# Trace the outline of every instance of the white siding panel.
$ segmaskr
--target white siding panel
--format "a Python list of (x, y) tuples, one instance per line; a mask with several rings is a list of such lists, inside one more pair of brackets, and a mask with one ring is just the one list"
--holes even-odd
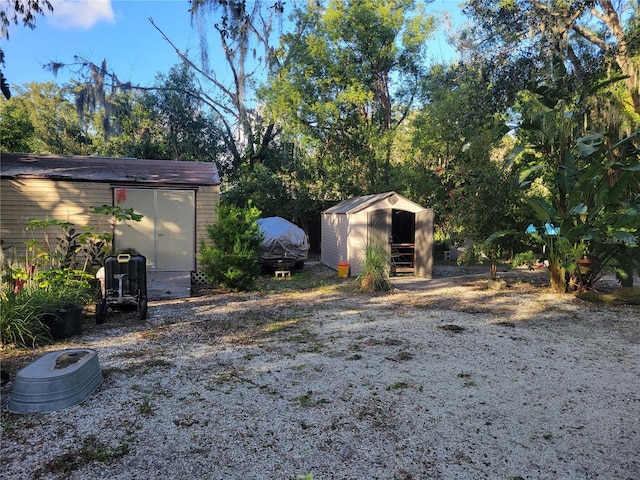
[(365, 251), (367, 243), (368, 227), (367, 223), (368, 219), (367, 210), (354, 214), (348, 215), (349, 219), (348, 250), (348, 261), (351, 267), (351, 271), (353, 275), (358, 275), (364, 271), (364, 267)]
[(338, 229), (338, 217), (341, 215), (333, 214), (321, 214), (321, 262), (330, 267), (335, 269), (339, 261), (338, 242)]

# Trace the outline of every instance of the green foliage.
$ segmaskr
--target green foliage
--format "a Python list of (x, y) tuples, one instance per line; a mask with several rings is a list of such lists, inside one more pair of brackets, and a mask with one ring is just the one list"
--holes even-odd
[(1, 146), (3, 152), (31, 152), (31, 146), (34, 142), (35, 128), (27, 112), (19, 106), (15, 100), (12, 102), (0, 102), (0, 116), (3, 120), (0, 123), (0, 138), (2, 139)]
[[(49, 313), (72, 306), (81, 306), (91, 301), (93, 275), (90, 271), (101, 264), (111, 248), (111, 233), (102, 233), (99, 228), (88, 226), (78, 231), (73, 223), (54, 219), (35, 219), (27, 223), (26, 230), (31, 232), (32, 238), (27, 242), (26, 257), (23, 262), (5, 259), (0, 280), (2, 306), (0, 329), (3, 344), (12, 344), (31, 348), (51, 341), (47, 326), (43, 322), (43, 317)], [(143, 217), (132, 210), (104, 205), (100, 207), (91, 207), (91, 213), (112, 218), (116, 221), (139, 220)]]
[[(146, 147), (151, 155), (162, 155), (162, 157), (145, 157), (149, 158), (167, 158), (175, 160), (196, 161), (211, 161), (217, 157), (218, 151), (217, 145), (221, 134), (217, 125), (204, 110), (204, 103), (200, 97), (193, 72), (184, 64), (179, 64), (170, 69), (168, 75), (158, 74), (155, 83), (157, 90), (150, 91), (138, 102), (129, 101), (118, 110), (117, 120), (132, 136), (132, 146), (141, 154), (145, 151), (140, 148)], [(130, 126), (132, 112), (138, 116), (138, 123)]]
[(434, 28), (434, 20), (411, 1), (342, 0), (329, 3), (326, 8), (309, 4), (295, 13), (296, 33), (284, 36), (279, 58), (280, 69), (261, 93), (269, 107), (271, 118), (284, 125), (286, 132), (303, 137), (318, 163), (318, 180), (324, 182), (324, 196), (340, 198), (389, 189), (391, 170), (391, 153), (394, 135), (415, 101), (419, 77), (422, 71), (426, 40)]
[(222, 287), (234, 290), (249, 290), (253, 288), (260, 273), (260, 267), (258, 251), (262, 241), (263, 235), (257, 222), (261, 213), (259, 209), (250, 205), (242, 209), (233, 205), (219, 205), (217, 213), (217, 224), (207, 226), (207, 232), (211, 241), (210, 245), (203, 242), (201, 246), (200, 258), (205, 273), (210, 281)]
[[(87, 61), (86, 67), (92, 66), (90, 79), (61, 87), (51, 83), (31, 83), (18, 90), (9, 101), (0, 103), (2, 150), (9, 152), (94, 155), (201, 161), (210, 161), (217, 157), (220, 130), (204, 109), (192, 76), (184, 66), (173, 67), (167, 76), (158, 75), (155, 87), (143, 95), (131, 93), (131, 85), (108, 91), (103, 82), (108, 73)], [(102, 77), (101, 88), (93, 82)], [(56, 71), (58, 65), (50, 67)]]
[(451, 213), (452, 222), (461, 238), (474, 240), (473, 246), (467, 250), (461, 259), (467, 263), (488, 259), (491, 266), (490, 278), (495, 280), (498, 262), (505, 256), (520, 248), (518, 236), (508, 235), (492, 235), (497, 229), (506, 230), (524, 224), (523, 214), (528, 210), (522, 208), (521, 195), (519, 191), (517, 170), (504, 158), (482, 160), (482, 156), (478, 153), (479, 158), (471, 159), (464, 164), (465, 172), (461, 172), (463, 166), (453, 168), (460, 173), (454, 181), (455, 186), (452, 190), (447, 207)]
[(34, 347), (48, 343), (52, 340), (48, 329), (43, 320), (46, 315), (58, 310), (86, 304), (91, 298), (91, 288), (88, 281), (94, 277), (82, 271), (77, 271), (66, 268), (52, 270), (14, 269), (10, 278), (5, 275), (0, 283), (0, 298), (2, 305), (0, 316), (0, 333), (3, 345), (11, 344), (22, 347)]
[(40, 270), (35, 272), (30, 280), (36, 286), (44, 292), (48, 298), (50, 308), (61, 308), (78, 305), (83, 305), (89, 301), (91, 288), (90, 281), (94, 279), (94, 276), (82, 270), (76, 270), (69, 268), (60, 268), (51, 270)]
[[(531, 0), (513, 0), (497, 2), (493, 0), (469, 0), (465, 6), (465, 13), (472, 21), (471, 26), (460, 37), (460, 45), (468, 48), (475, 39), (482, 38), (474, 47), (477, 58), (481, 58), (485, 75), (491, 79), (494, 103), (510, 102), (530, 82), (544, 80), (539, 93), (554, 91), (563, 99), (591, 83), (604, 73), (619, 72), (625, 77), (623, 93), (619, 92), (597, 99), (596, 107), (602, 120), (613, 114), (620, 120), (619, 113), (613, 113), (610, 107), (616, 110), (635, 110), (636, 123), (640, 112), (640, 93), (638, 85), (637, 45), (634, 49), (632, 43), (634, 25), (637, 29), (638, 3), (634, 1), (613, 2), (609, 0), (539, 2)], [(561, 85), (555, 81), (562, 76), (566, 79)], [(554, 108), (550, 102), (546, 106)], [(546, 100), (553, 101), (549, 95)]]
[[(493, 87), (484, 76), (481, 68), (469, 63), (462, 63), (449, 66), (434, 65), (421, 82), (421, 98), (425, 106), (410, 116), (411, 135), (404, 143), (405, 154), (397, 169), (402, 176), (404, 185), (417, 195), (416, 200), (435, 209), (439, 226), (453, 238), (461, 242), (470, 238), (478, 244), (498, 228), (512, 228), (521, 215), (514, 167), (507, 153), (513, 139), (502, 131), (507, 116), (490, 101)], [(513, 247), (506, 244), (503, 250), (507, 251)]]
[(163, 125), (158, 117), (158, 113), (154, 108), (153, 94), (149, 92), (139, 96), (128, 92), (120, 92), (115, 94), (110, 98), (112, 119), (111, 117), (110, 124), (112, 130), (107, 143), (102, 142), (98, 149), (101, 155), (108, 156), (117, 156), (150, 159), (164, 159), (168, 158), (162, 133)]
[(47, 299), (45, 293), (40, 288), (25, 288), (15, 292), (10, 283), (2, 282), (0, 286), (0, 298), (2, 305), (0, 312), (0, 337), (3, 345), (13, 345), (31, 348), (51, 342), (51, 337), (47, 328), (43, 321)]
[(364, 271), (358, 278), (361, 290), (365, 292), (380, 292), (389, 291), (393, 288), (389, 279), (390, 259), (389, 253), (382, 243), (374, 241), (367, 244), (364, 252), (365, 256)]
[(90, 206), (90, 213), (112, 217), (117, 222), (135, 221), (137, 222), (142, 221), (143, 215), (137, 214), (133, 208), (124, 208), (119, 206), (104, 205), (100, 206)]
[(290, 193), (279, 176), (264, 165), (256, 165), (252, 171), (245, 172), (236, 183), (232, 189), (225, 193), (225, 202), (241, 207), (251, 201), (254, 206), (262, 211), (265, 216), (279, 216), (285, 218), (293, 218), (296, 206), (295, 199), (291, 198)]
[(533, 267), (539, 259), (536, 255), (532, 250), (528, 250), (523, 252), (520, 252), (513, 256), (509, 265), (510, 271), (520, 266), (526, 265), (530, 268), (534, 268)]
[(3, 119), (0, 129), (3, 138), (2, 150), (26, 153), (57, 154), (88, 154), (90, 146), (89, 137), (81, 130), (74, 105), (68, 100), (69, 92), (63, 87), (58, 86), (53, 83), (38, 83), (34, 82), (17, 89), (10, 100), (0, 103), (0, 115)]
[[(556, 92), (540, 91), (541, 105), (553, 105), (552, 109), (542, 109), (540, 115), (524, 121), (523, 126), (533, 144), (522, 152), (528, 166), (521, 176), (522, 184), (531, 194), (527, 200), (541, 224), (549, 223), (559, 230), (556, 236), (545, 232), (534, 234), (533, 239), (546, 246), (549, 258), (552, 288), (560, 293), (572, 288), (589, 289), (608, 267), (614, 268), (620, 278), (628, 282), (632, 279), (632, 271), (640, 266), (640, 251), (637, 240), (638, 226), (640, 222), (640, 168), (640, 155), (633, 143), (640, 134), (636, 133), (616, 143), (613, 136), (586, 132), (589, 100), (599, 89), (607, 86), (609, 82), (600, 82), (593, 87), (585, 86), (573, 103), (555, 98)], [(597, 266), (587, 275), (578, 273), (577, 260), (584, 255), (597, 259)], [(546, 190), (540, 191), (538, 185), (543, 185)]]

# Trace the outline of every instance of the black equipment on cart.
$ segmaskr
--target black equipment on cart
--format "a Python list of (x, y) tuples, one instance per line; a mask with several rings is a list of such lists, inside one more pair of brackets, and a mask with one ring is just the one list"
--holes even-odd
[(136, 306), (140, 319), (145, 319), (147, 314), (147, 291), (146, 268), (146, 258), (138, 254), (119, 254), (106, 257), (104, 269), (103, 298), (96, 306), (96, 323), (101, 325), (105, 320), (105, 316), (109, 308), (118, 308), (130, 306)]

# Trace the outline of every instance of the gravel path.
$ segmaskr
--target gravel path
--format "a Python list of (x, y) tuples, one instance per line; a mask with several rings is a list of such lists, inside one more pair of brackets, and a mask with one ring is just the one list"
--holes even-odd
[(30, 353), (2, 351), (3, 364), (14, 369), (45, 352), (70, 347), (96, 348), (106, 381), (81, 405), (50, 414), (14, 415), (4, 409), (10, 386), (3, 388), (1, 478), (14, 479), (295, 479), (640, 479), (640, 313), (637, 306), (601, 306), (550, 293), (540, 286), (540, 272), (519, 272), (506, 291), (487, 291), (486, 281), (473, 276), (421, 282), (398, 278), (394, 292), (382, 295), (359, 295), (348, 282), (303, 292), (235, 294), (213, 294), (180, 301), (153, 302), (146, 321), (135, 320), (135, 314), (118, 314), (101, 326), (88, 325), (83, 336)]

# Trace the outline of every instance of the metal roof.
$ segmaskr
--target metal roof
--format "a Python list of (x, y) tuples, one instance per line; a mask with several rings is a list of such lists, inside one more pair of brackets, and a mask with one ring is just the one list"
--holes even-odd
[(108, 182), (158, 185), (159, 184), (184, 185), (220, 185), (220, 179), (215, 162), (200, 162), (101, 157), (2, 153), (0, 157), (0, 173), (3, 178), (35, 178), (80, 181)]
[(392, 191), (383, 193), (366, 195), (345, 200), (338, 204), (322, 212), (324, 214), (353, 214), (363, 210), (375, 204), (386, 200), (392, 206), (400, 202), (399, 206), (408, 207), (412, 211), (420, 211), (425, 210), (425, 208), (395, 192)]

